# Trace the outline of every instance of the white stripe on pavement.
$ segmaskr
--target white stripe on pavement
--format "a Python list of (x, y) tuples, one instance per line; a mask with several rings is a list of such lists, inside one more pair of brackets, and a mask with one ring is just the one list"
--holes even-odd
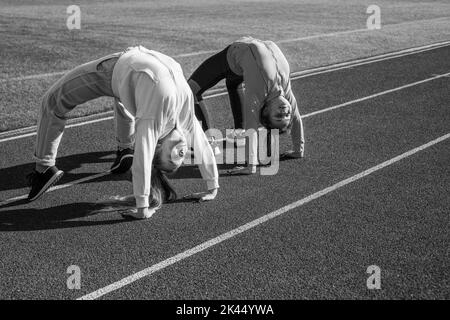
[(297, 72), (291, 73), (291, 80), (296, 80), (298, 79), (320, 74), (333, 72), (341, 70), (374, 63), (394, 59), (425, 52), (430, 51), (449, 46), (450, 45), (450, 41), (446, 41), (440, 43), (419, 47), (411, 48), (403, 50), (385, 54), (383, 54), (366, 58), (353, 60), (347, 62), (339, 63), (328, 66), (315, 68)]
[(333, 110), (351, 105), (360, 102), (375, 98), (384, 95), (391, 93), (408, 88), (421, 84), (434, 80), (441, 78), (450, 76), (450, 72), (445, 74), (437, 75), (433, 77), (423, 80), (415, 82), (402, 86), (374, 94), (358, 99), (341, 104), (327, 108), (312, 112), (301, 117), (304, 118), (310, 117), (315, 115)]
[[(70, 128), (82, 126), (87, 124), (91, 124), (114, 119), (114, 116), (109, 116), (107, 117), (101, 118), (87, 121), (79, 122), (71, 124), (66, 125), (65, 128)], [(9, 137), (1, 139), (0, 138), (0, 143), (19, 139), (36, 135), (36, 132), (28, 132), (30, 133), (23, 134), (16, 136)]]
[[(361, 59), (354, 60), (347, 62), (335, 64), (328, 66), (310, 69), (302, 71), (296, 72), (291, 73), (290, 79), (293, 81), (300, 79), (322, 74), (329, 73), (337, 71), (356, 67), (364, 65), (388, 60), (416, 54), (441, 48), (446, 47), (450, 45), (450, 41), (446, 41), (441, 43), (417, 48), (412, 48), (392, 53)], [(215, 93), (207, 96), (205, 99), (209, 98), (213, 98), (221, 96), (228, 95), (224, 87), (221, 92)]]
[(140, 279), (148, 276), (154, 273), (201, 252), (269, 221), (287, 212), (310, 202), (360, 179), (391, 165), (416, 153), (443, 141), (450, 137), (450, 133), (447, 134), (386, 161), (381, 163), (333, 185), (290, 204), (241, 226), (185, 251), (140, 271), (111, 284), (78, 298), (77, 300), (93, 300), (124, 287)]

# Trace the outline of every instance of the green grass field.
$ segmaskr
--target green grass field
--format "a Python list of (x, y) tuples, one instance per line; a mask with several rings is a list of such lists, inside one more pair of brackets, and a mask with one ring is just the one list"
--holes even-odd
[[(69, 31), (66, 26), (66, 9), (74, 1), (42, 0), (1, 0), (0, 21), (0, 132), (35, 125), (41, 96), (59, 76), (39, 76), (32, 79), (16, 79), (22, 77), (64, 71), (90, 60), (138, 44), (174, 56), (182, 54), (208, 50), (220, 50), (232, 41), (244, 35), (277, 41), (365, 28), (368, 15), (365, 9), (375, 1), (341, 0), (300, 0), (268, 1), (264, 0), (230, 1), (207, 0), (121, 1), (80, 0), (75, 3), (81, 7), (81, 30)], [(283, 42), (280, 46), (285, 53), (294, 71), (431, 43), (450, 39), (450, 5), (449, 1), (382, 0), (375, 2), (381, 8), (382, 30), (352, 33), (330, 37), (317, 37), (312, 39)], [(76, 117), (110, 110), (110, 99), (100, 99), (76, 108), (71, 116)], [(187, 78), (208, 54), (177, 58), (182, 65)]]

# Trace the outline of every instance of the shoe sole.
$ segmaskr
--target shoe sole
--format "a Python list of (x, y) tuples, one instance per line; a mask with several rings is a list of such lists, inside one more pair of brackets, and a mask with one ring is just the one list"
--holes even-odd
[[(127, 155), (123, 156), (118, 164), (110, 169), (111, 173), (116, 174), (123, 173), (129, 170), (129, 169), (132, 165), (133, 157), (133, 155)], [(119, 169), (122, 165), (123, 166), (127, 168), (126, 170), (122, 169), (123, 170), (119, 170)]]
[(29, 202), (34, 201), (41, 197), (45, 192), (60, 180), (64, 173), (63, 171), (59, 170), (58, 172), (54, 174), (50, 180), (45, 184), (43, 188), (41, 188), (41, 189), (37, 195), (32, 198), (28, 198)]

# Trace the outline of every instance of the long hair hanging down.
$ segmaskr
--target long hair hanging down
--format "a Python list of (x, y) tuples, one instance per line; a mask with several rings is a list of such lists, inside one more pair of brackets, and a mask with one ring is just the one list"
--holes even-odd
[(151, 187), (149, 199), (149, 208), (154, 208), (158, 209), (162, 206), (163, 202), (177, 199), (177, 194), (175, 190), (174, 190), (165, 174), (159, 169), (154, 166), (152, 167), (151, 182)]
[[(149, 199), (149, 209), (159, 209), (164, 202), (174, 200), (177, 198), (177, 194), (171, 185), (164, 171), (159, 168), (161, 161), (159, 152), (158, 154), (157, 152), (153, 160), (151, 176), (151, 183)], [(96, 209), (93, 213), (108, 212), (127, 210), (136, 206), (135, 197), (131, 194), (126, 196), (115, 196), (100, 200), (96, 204)], [(175, 172), (177, 168), (170, 172), (169, 173)]]
[[(159, 169), (152, 167), (151, 189), (149, 199), (149, 208), (154, 208), (159, 209), (164, 202), (177, 199), (176, 191), (174, 190), (164, 172)], [(128, 195), (124, 196), (115, 196), (97, 201), (91, 214), (95, 214), (109, 212), (118, 212), (135, 208), (136, 204), (134, 195)]]

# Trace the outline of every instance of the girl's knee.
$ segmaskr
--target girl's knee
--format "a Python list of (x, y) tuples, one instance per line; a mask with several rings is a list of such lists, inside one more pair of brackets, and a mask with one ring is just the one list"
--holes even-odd
[(193, 91), (194, 97), (195, 97), (197, 101), (202, 101), (203, 97), (202, 99), (201, 89), (200, 85), (194, 80), (193, 79), (189, 79), (188, 82), (189, 88), (190, 86), (192, 93)]
[(191, 89), (194, 94), (197, 94), (201, 89), (200, 85), (194, 80), (192, 78), (188, 80), (188, 83)]
[(66, 114), (71, 110), (69, 110), (65, 107), (61, 101), (59, 102), (55, 95), (50, 93), (45, 95), (42, 101), (42, 111), (43, 113), (62, 120), (66, 120)]

